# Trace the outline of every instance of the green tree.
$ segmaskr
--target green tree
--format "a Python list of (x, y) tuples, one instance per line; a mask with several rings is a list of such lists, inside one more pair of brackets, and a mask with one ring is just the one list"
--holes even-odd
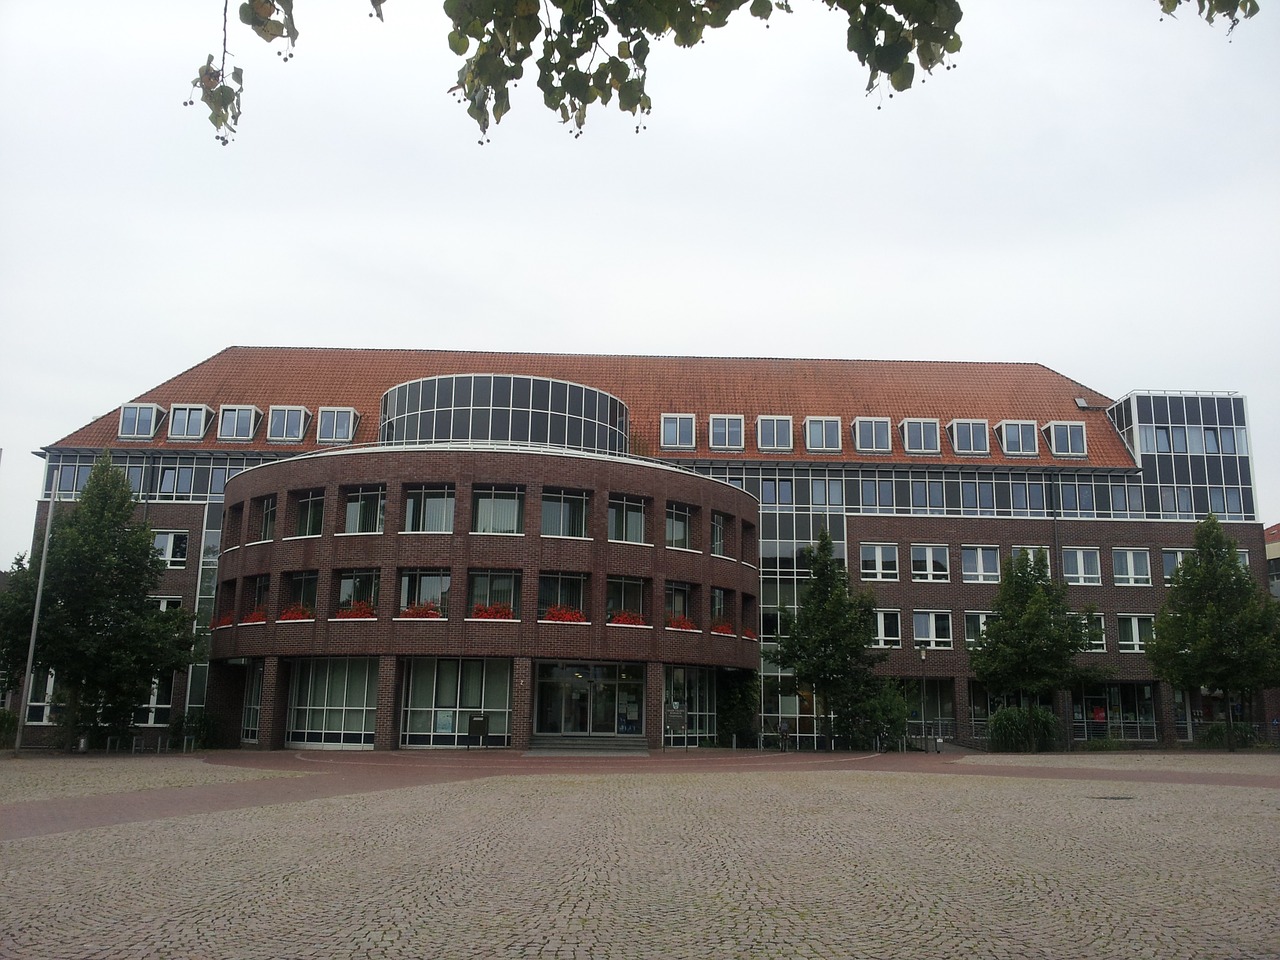
[(1075, 613), (1068, 608), (1065, 586), (1050, 579), (1044, 553), (1016, 555), (1002, 582), (984, 633), (969, 652), (970, 663), (975, 675), (992, 693), (1042, 698), (1094, 677), (1091, 672), (1077, 664), (1077, 656), (1102, 637), (1090, 609)]
[(878, 735), (891, 735), (905, 723), (905, 701), (886, 692), (889, 681), (872, 672), (885, 655), (874, 652), (870, 646), (875, 634), (875, 596), (869, 590), (851, 594), (847, 573), (842, 563), (834, 557), (833, 541), (824, 529), (813, 547), (806, 548), (805, 559), (811, 576), (801, 595), (798, 612), (780, 610), (780, 635), (776, 652), (770, 655), (777, 664), (792, 671), (797, 682), (811, 687), (823, 710), (834, 713), (833, 733), (844, 746), (868, 747)]
[(1226, 744), (1229, 750), (1236, 749), (1231, 704), (1233, 695), (1250, 693), (1280, 684), (1280, 617), (1277, 605), (1239, 561), (1236, 544), (1213, 515), (1196, 525), (1195, 551), (1183, 557), (1174, 573), (1167, 599), (1156, 620), (1155, 633), (1146, 650), (1156, 674), (1180, 689), (1204, 687), (1222, 692), (1227, 702)]
[[(580, 132), (589, 105), (615, 103), (630, 114), (649, 113), (651, 103), (646, 87), (650, 43), (669, 38), (679, 47), (690, 47), (700, 42), (706, 29), (724, 27), (744, 6), (753, 18), (768, 19), (774, 11), (791, 12), (790, 0), (537, 0), (444, 0), (444, 10), (452, 25), (447, 44), (464, 62), (453, 90), (483, 132), (510, 109), (509, 87), (521, 79), (531, 58), (545, 105)], [(957, 28), (963, 14), (958, 0), (822, 0), (845, 18), (846, 46), (868, 72), (868, 92), (886, 78), (894, 91), (912, 87), (918, 67), (928, 73), (947, 62), (962, 47)], [(237, 67), (228, 78), (225, 70), (227, 29), (224, 22), (222, 58), (217, 64), (212, 53), (192, 83), (225, 145), (240, 115), (243, 74)], [(239, 20), (266, 42), (282, 39), (289, 59), (299, 35), (292, 0), (249, 0), (238, 5)], [(1198, 14), (1211, 23), (1220, 16), (1235, 24), (1258, 13), (1258, 0), (1195, 0)], [(1192, 0), (1156, 0), (1163, 13), (1173, 16)], [(381, 19), (384, 0), (371, 0), (374, 15)]]
[[(165, 566), (154, 550), (152, 535), (145, 524), (133, 521), (135, 504), (125, 475), (104, 458), (93, 467), (78, 504), (57, 507), (50, 540), (35, 659), (35, 671), (53, 670), (63, 707), (63, 722), (73, 737), (99, 726), (121, 731), (130, 725), (136, 705), (147, 700), (153, 680), (189, 663), (193, 637), (191, 613), (178, 610), (162, 612), (148, 598), (158, 585)], [(3, 652), (3, 669), (11, 676), (23, 676), (29, 641), (39, 557), (28, 566), (20, 556), (10, 571), (9, 590), (0, 597), (0, 648)]]

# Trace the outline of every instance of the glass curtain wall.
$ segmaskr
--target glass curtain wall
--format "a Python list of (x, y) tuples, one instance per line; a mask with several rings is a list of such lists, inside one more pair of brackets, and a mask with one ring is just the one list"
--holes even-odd
[(370, 658), (314, 658), (295, 661), (291, 685), (286, 741), (290, 746), (317, 749), (373, 749), (376, 705), (378, 659)]
[(482, 713), (488, 720), (488, 745), (508, 746), (511, 739), (511, 660), (502, 659), (412, 658), (408, 661), (405, 679), (401, 746), (414, 748), (451, 747), (469, 744), (469, 719)]

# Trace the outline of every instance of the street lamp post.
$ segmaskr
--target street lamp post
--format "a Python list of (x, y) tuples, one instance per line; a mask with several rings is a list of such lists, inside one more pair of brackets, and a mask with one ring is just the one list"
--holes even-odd
[(924, 752), (929, 752), (929, 744), (926, 732), (925, 722), (926, 688), (926, 653), (929, 645), (927, 640), (918, 640), (915, 644), (920, 653), (921, 669), (920, 705), (921, 738)]
[(33, 670), (43, 591), (54, 509), (58, 494), (60, 469), (60, 465), (53, 468), (52, 485), (41, 554), (27, 660), (25, 668), (23, 689), (18, 701), (18, 714), (14, 745), (14, 756), (17, 757), (21, 748), (23, 733), (34, 681)]

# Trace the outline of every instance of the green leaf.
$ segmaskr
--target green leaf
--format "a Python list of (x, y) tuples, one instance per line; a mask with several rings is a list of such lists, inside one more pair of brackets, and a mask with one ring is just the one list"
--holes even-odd
[(914, 65), (909, 62), (904, 63), (890, 75), (890, 80), (891, 84), (896, 91), (902, 91), (910, 88), (912, 84), (914, 76)]
[(750, 7), (750, 11), (751, 15), (757, 18), (767, 20), (773, 11), (773, 3), (769, 0), (752, 0)]
[(466, 54), (469, 47), (469, 42), (466, 36), (455, 30), (448, 33), (448, 44), (451, 51), (457, 55), (462, 56)]
[(955, 54), (961, 49), (962, 43), (961, 38), (954, 34), (948, 38), (944, 45), (946, 52), (950, 54)]
[(234, 67), (232, 73), (232, 80), (238, 85), (243, 86), (243, 70), (239, 67)]
[(630, 59), (631, 55), (631, 51), (630, 44), (626, 41), (620, 41), (618, 45), (618, 57), (624, 59)]

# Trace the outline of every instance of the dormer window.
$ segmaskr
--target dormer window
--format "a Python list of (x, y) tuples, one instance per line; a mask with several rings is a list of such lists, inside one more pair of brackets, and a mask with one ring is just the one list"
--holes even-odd
[(268, 440), (274, 442), (299, 442), (303, 439), (310, 417), (309, 411), (304, 407), (271, 407), (269, 413)]
[(1000, 437), (1004, 454), (1014, 456), (1036, 456), (1038, 452), (1037, 439), (1037, 429), (1035, 421), (1002, 421), (997, 427)]
[(1076, 422), (1053, 422), (1047, 425), (1047, 432), (1050, 442), (1052, 452), (1055, 456), (1066, 457), (1082, 457), (1086, 455), (1085, 424)]
[(194, 440), (201, 439), (206, 431), (212, 414), (211, 408), (201, 405), (176, 405), (170, 408), (170, 418), (168, 435), (170, 439), (185, 439)]
[(357, 411), (352, 408), (323, 408), (319, 409), (318, 420), (317, 441), (324, 443), (334, 443), (349, 442), (353, 439), (355, 430), (359, 420)]
[(989, 453), (988, 430), (988, 423), (984, 420), (953, 420), (949, 427), (949, 431), (954, 453), (968, 455), (985, 455)]
[(891, 453), (891, 439), (890, 422), (888, 418), (856, 418), (854, 427), (855, 445), (859, 452)]
[(934, 454), (940, 452), (939, 422), (935, 420), (921, 419), (909, 419), (901, 421), (900, 428), (902, 433), (906, 452), (916, 454)]
[(122, 406), (118, 434), (121, 439), (148, 439), (152, 438), (163, 415), (163, 409), (153, 404), (133, 404)]
[(695, 419), (693, 414), (663, 414), (661, 418), (661, 447), (669, 449), (693, 449), (695, 445)]
[(743, 432), (744, 428), (744, 421), (742, 416), (736, 415), (712, 415), (709, 421), (710, 445), (713, 449), (741, 450), (744, 446)]
[(251, 406), (222, 406), (220, 410), (218, 438), (222, 440), (239, 440), (246, 441), (252, 439), (261, 418), (261, 412), (258, 408)]
[(757, 420), (757, 446), (762, 451), (788, 451), (792, 449), (792, 419), (788, 416), (760, 416)]
[(809, 451), (818, 452), (839, 452), (841, 448), (840, 423), (839, 418), (829, 418), (811, 417), (806, 419), (805, 424), (806, 447)]

